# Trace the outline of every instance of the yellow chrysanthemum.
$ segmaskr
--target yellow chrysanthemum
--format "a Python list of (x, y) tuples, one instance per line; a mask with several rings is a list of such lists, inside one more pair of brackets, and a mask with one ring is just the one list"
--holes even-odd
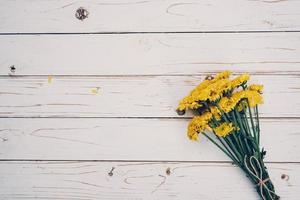
[(211, 106), (210, 108), (210, 112), (211, 112), (213, 117), (217, 120), (220, 120), (221, 118), (221, 113), (219, 109), (215, 106)]
[(188, 126), (188, 130), (187, 135), (189, 138), (190, 139), (196, 141), (194, 140), (198, 140), (198, 135), (199, 133), (204, 131), (205, 129), (209, 128), (208, 121), (211, 119), (212, 115), (211, 113), (207, 112), (206, 112), (200, 116), (195, 116), (190, 122)]
[(231, 87), (231, 83), (228, 79), (231, 73), (230, 71), (225, 71), (218, 74), (217, 74), (215, 78), (211, 80), (205, 80), (202, 82), (195, 88), (190, 92), (190, 94), (180, 101), (179, 105), (177, 109), (181, 111), (189, 109), (196, 109), (202, 106), (197, 102), (202, 101), (206, 101), (207, 99), (211, 101), (215, 101), (222, 97), (222, 93), (227, 91), (232, 88)]
[(220, 107), (223, 112), (227, 113), (234, 109), (234, 107), (235, 107), (237, 103), (236, 99), (232, 98), (224, 97), (220, 100), (219, 105)]
[(226, 92), (231, 89), (231, 82), (229, 80), (225, 79), (221, 79), (210, 85), (204, 90), (206, 90), (208, 95), (207, 99), (213, 102), (221, 98), (222, 97), (224, 92)]
[(205, 112), (201, 115), (199, 116), (203, 119), (201, 120), (208, 122), (210, 119), (211, 121), (212, 115), (213, 114), (209, 112)]
[(201, 90), (197, 90), (193, 91), (190, 95), (193, 101), (206, 101), (209, 96), (209, 95), (208, 91), (209, 92), (207, 89), (203, 89)]
[(223, 123), (217, 127), (213, 129), (216, 135), (220, 137), (225, 137), (231, 133), (234, 129), (234, 127), (232, 123), (228, 123), (227, 122)]
[(264, 86), (262, 85), (257, 84), (253, 84), (251, 85), (247, 88), (251, 91), (255, 91), (259, 93), (262, 93)]
[(190, 139), (196, 141), (194, 140), (198, 140), (198, 134), (206, 129), (207, 125), (208, 124), (197, 116), (195, 117), (194, 117), (191, 121), (188, 126), (188, 130), (187, 135), (189, 138)]
[(237, 104), (241, 99), (246, 98), (247, 92), (248, 91), (243, 90), (242, 91), (234, 92), (231, 97)]
[(243, 99), (248, 99), (249, 105), (250, 107), (254, 107), (259, 104), (261, 104), (263, 103), (263, 99), (261, 94), (259, 92), (250, 90), (246, 89), (248, 90), (244, 90), (237, 92), (233, 93), (231, 97), (224, 97), (220, 100), (219, 105), (222, 110), (226, 113), (230, 112), (232, 110), (237, 106), (238, 111), (240, 111), (247, 107), (247, 101), (244, 101), (239, 104), (238, 103)]
[(225, 71), (224, 71), (220, 73), (218, 73), (215, 77), (216, 80), (224, 79), (228, 79), (230, 77), (231, 73), (232, 72), (227, 70)]
[(205, 80), (194, 89), (191, 91), (189, 95), (185, 97), (181, 100), (177, 109), (182, 111), (183, 110), (192, 109), (196, 109), (202, 106), (198, 103), (198, 101), (203, 101), (207, 100), (208, 96), (208, 90), (205, 90), (206, 87), (210, 84), (210, 80)]
[(189, 109), (196, 109), (201, 107), (203, 106), (195, 101), (194, 100), (192, 97), (193, 96), (188, 96), (186, 97), (180, 101), (179, 105), (177, 109), (181, 111)]
[(227, 92), (231, 90), (232, 88), (232, 86), (231, 81), (227, 80), (222, 80), (220, 83), (220, 90), (223, 92)]
[(213, 102), (217, 100), (221, 97), (221, 95), (220, 91), (216, 88), (211, 88), (209, 91), (208, 95), (208, 99)]
[(254, 107), (259, 104), (262, 104), (263, 103), (263, 99), (261, 94), (259, 92), (255, 91), (248, 90), (250, 91), (247, 91), (246, 97), (247, 97), (249, 104), (250, 107)]
[(231, 84), (232, 88), (235, 88), (239, 86), (248, 81), (250, 77), (249, 74), (243, 74), (239, 76), (232, 80)]

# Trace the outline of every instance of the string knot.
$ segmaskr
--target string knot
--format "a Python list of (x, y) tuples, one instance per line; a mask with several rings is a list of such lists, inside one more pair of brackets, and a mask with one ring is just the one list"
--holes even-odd
[(270, 180), (270, 178), (267, 178), (263, 180), (262, 179), (258, 179), (259, 182), (258, 182), (257, 186), (260, 186), (265, 185), (266, 182)]
[[(275, 200), (273, 196), (278, 197), (275, 193), (275, 192), (270, 189), (266, 183), (266, 182), (271, 181), (269, 177), (265, 179), (263, 179), (263, 172), (261, 164), (258, 159), (254, 156), (250, 156), (249, 161), (249, 165), (247, 161), (247, 156), (245, 156), (244, 159), (244, 163), (245, 167), (252, 176), (255, 177), (258, 182), (256, 186), (257, 187), (259, 187), (260, 194), (263, 200), (269, 199), (274, 200)], [(264, 195), (263, 189), (265, 189), (266, 193), (266, 196), (267, 194), (269, 198), (266, 198), (265, 193)], [(257, 166), (258, 168), (254, 167)]]

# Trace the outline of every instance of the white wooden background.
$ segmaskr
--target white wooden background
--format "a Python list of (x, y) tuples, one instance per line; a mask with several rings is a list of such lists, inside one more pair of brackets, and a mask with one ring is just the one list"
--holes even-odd
[[(232, 165), (229, 160), (210, 143), (202, 137), (199, 142), (190, 142), (186, 137), (186, 127), (190, 116), (178, 117), (175, 112), (178, 100), (208, 75), (226, 69), (234, 70), (236, 74), (247, 72), (252, 74), (253, 82), (265, 84), (265, 104), (261, 107), (262, 143), (267, 150), (266, 162), (279, 195), (284, 199), (298, 200), (300, 196), (300, 41), (300, 1), (294, 0), (123, 0), (72, 1), (68, 0), (19, 0), (15, 1), (1, 0), (0, 5), (0, 199), (17, 199), (96, 200), (102, 199), (153, 200), (243, 199), (247, 200), (258, 199), (253, 187), (238, 168)], [(83, 7), (89, 11), (89, 17), (81, 21), (74, 16), (78, 7)], [(13, 65), (16, 72), (10, 71)]]

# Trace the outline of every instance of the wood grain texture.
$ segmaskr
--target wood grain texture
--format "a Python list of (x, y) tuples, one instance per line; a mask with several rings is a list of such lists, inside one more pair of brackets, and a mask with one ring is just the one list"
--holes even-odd
[[(0, 121), (0, 144), (1, 150), (0, 159), (57, 160), (135, 160), (141, 161), (145, 160), (176, 161), (228, 161), (227, 157), (218, 149), (204, 137), (200, 137), (200, 142), (191, 142), (186, 136), (187, 119), (46, 119), (10, 119), (1, 118)], [(298, 143), (300, 136), (300, 119), (289, 120), (277, 119), (261, 120), (261, 129), (262, 145), (267, 151), (267, 155), (266, 160), (270, 162), (300, 162), (299, 147)]]
[[(60, 200), (64, 199), (73, 200), (108, 200), (106, 199), (119, 200), (123, 199), (138, 200), (170, 199), (178, 200), (187, 199), (192, 200), (205, 199), (209, 200), (218, 199), (231, 199), (258, 200), (259, 198), (250, 182), (246, 179), (240, 169), (229, 164), (215, 163), (160, 163), (110, 162), (1, 162), (0, 165), (0, 198), (4, 200), (13, 199), (51, 199)], [(268, 164), (269, 171), (278, 193), (283, 199), (294, 200), (299, 200), (300, 183), (299, 178), (300, 167), (299, 164)], [(112, 176), (107, 175), (114, 166)], [(168, 168), (170, 168), (170, 175), (165, 174)], [(286, 175), (286, 179), (281, 179), (282, 174)]]
[(300, 33), (255, 33), (231, 34), (145, 34), (123, 35), (36, 35), (0, 36), (0, 75), (11, 75), (10, 66), (14, 65), (16, 69), (14, 74), (19, 75), (142, 75), (171, 75), (209, 73), (226, 69), (239, 73), (241, 72), (283, 74), (300, 74)]
[[(236, 167), (213, 145), (202, 136), (200, 142), (191, 142), (186, 137), (186, 129), (190, 114), (180, 118), (175, 112), (178, 101), (208, 75), (226, 69), (233, 70), (237, 74), (248, 72), (253, 75), (253, 83), (265, 84), (265, 104), (261, 106), (262, 145), (267, 151), (267, 166), (278, 193), (283, 199), (298, 200), (300, 195), (300, 147), (298, 143), (300, 134), (300, 108), (299, 104), (300, 90), (300, 1), (272, 0), (230, 0), (226, 1), (208, 0), (199, 1), (193, 0), (98, 0), (93, 1), (55, 0), (35, 1), (31, 0), (17, 1), (2, 0), (0, 7), (0, 200), (24, 199), (87, 200), (156, 200), (241, 199), (246, 200), (259, 199), (253, 187), (240, 170)], [(81, 21), (75, 18), (75, 12), (81, 6), (89, 11), (89, 17)]]
[[(175, 111), (179, 100), (189, 93), (189, 91), (203, 80), (206, 76), (163, 76), (101, 77), (81, 76), (77, 77), (61, 76), (52, 76), (50, 84), (47, 76), (13, 77), (0, 77), (0, 92), (1, 96), (0, 101), (1, 108), (0, 117), (179, 117)], [(261, 107), (260, 114), (264, 117), (300, 117), (299, 102), (298, 103), (300, 79), (298, 75), (288, 75), (284, 76), (272, 75), (252, 75), (252, 83), (260, 83), (265, 85), (265, 90), (264, 94), (265, 102)]]
[[(300, 1), (266, 0), (249, 1), (245, 0), (230, 0), (225, 2), (214, 0), (206, 0), (202, 1), (190, 0), (179, 0), (181, 1), (167, 0), (163, 1), (159, 0), (127, 0), (123, 1), (117, 0), (78, 1), (62, 0), (50, 1), (52, 0), (40, 1), (25, 0), (16, 2), (5, 0), (0, 3), (0, 31), (3, 33), (67, 33), (108, 32), (165, 32), (174, 31), (178, 32), (191, 31), (272, 31), (299, 30), (300, 24), (299, 17), (300, 13), (299, 9), (300, 5)], [(83, 7), (87, 9), (89, 13), (89, 17), (82, 21), (75, 18), (75, 12), (79, 7)]]

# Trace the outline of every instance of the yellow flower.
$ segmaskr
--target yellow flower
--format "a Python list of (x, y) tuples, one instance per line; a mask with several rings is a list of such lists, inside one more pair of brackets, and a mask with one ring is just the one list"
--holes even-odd
[(209, 96), (209, 95), (208, 91), (209, 92), (207, 89), (203, 89), (201, 90), (197, 90), (192, 92), (191, 95), (190, 95), (193, 101), (206, 101)]
[(222, 92), (227, 92), (231, 90), (232, 88), (232, 86), (231, 81), (227, 80), (222, 80), (221, 84), (220, 85), (220, 90), (222, 90)]
[(221, 79), (210, 85), (204, 90), (206, 90), (208, 95), (207, 99), (213, 102), (221, 98), (222, 97), (224, 92), (226, 92), (231, 89), (231, 82), (229, 80), (225, 79)]
[(255, 91), (259, 93), (262, 93), (263, 87), (265, 86), (257, 84), (253, 84), (251, 85), (247, 88), (251, 91)]
[(213, 129), (216, 135), (220, 137), (225, 137), (231, 133), (234, 129), (234, 125), (233, 127), (232, 123), (224, 122), (226, 123), (223, 123), (217, 127)]
[(232, 110), (237, 106), (238, 111), (242, 111), (243, 109), (247, 107), (247, 101), (241, 101), (243, 102), (239, 103), (242, 99), (248, 99), (249, 105), (250, 107), (254, 107), (259, 104), (261, 104), (263, 103), (263, 99), (261, 94), (259, 92), (250, 90), (246, 89), (248, 90), (244, 90), (237, 92), (233, 93), (231, 97), (224, 97), (220, 100), (219, 105), (222, 110), (226, 113), (230, 112)]
[(194, 100), (191, 96), (188, 96), (186, 97), (180, 101), (179, 105), (177, 109), (181, 111), (189, 109), (196, 109), (201, 107), (203, 106), (195, 101)]
[(250, 107), (254, 107), (259, 104), (262, 104), (263, 103), (263, 99), (261, 94), (256, 91), (252, 91), (251, 90), (247, 91), (246, 97), (247, 97), (249, 104)]
[(211, 106), (210, 108), (210, 112), (211, 112), (213, 117), (217, 120), (220, 120), (221, 118), (221, 113), (219, 109), (215, 106)]
[(211, 119), (212, 115), (211, 113), (207, 112), (206, 112), (200, 116), (195, 116), (190, 122), (188, 126), (188, 130), (187, 135), (189, 138), (190, 139), (196, 141), (194, 140), (198, 140), (198, 135), (199, 133), (204, 131), (205, 129), (209, 128), (208, 121)]
[(237, 104), (241, 99), (246, 98), (247, 92), (246, 90), (241, 90), (243, 91), (234, 92), (231, 97), (233, 100), (234, 98), (234, 100)]
[(201, 115), (199, 116), (203, 119), (201, 120), (208, 122), (212, 117), (212, 113), (208, 112), (205, 112)]
[(231, 85), (232, 83), (232, 88), (235, 88), (239, 86), (248, 81), (250, 77), (249, 74), (243, 74), (239, 76), (232, 80)]
[(232, 98), (224, 97), (220, 100), (219, 105), (220, 107), (223, 112), (227, 113), (234, 109), (234, 107), (235, 107), (237, 103), (236, 99)]
[(208, 97), (208, 90), (204, 89), (210, 84), (210, 80), (205, 80), (194, 89), (191, 91), (189, 95), (185, 97), (181, 100), (177, 109), (181, 111), (189, 109), (196, 109), (202, 106), (198, 103), (198, 101), (206, 101)]
[(220, 73), (218, 73), (215, 77), (216, 80), (224, 79), (228, 79), (230, 77), (231, 73), (232, 72), (227, 70), (225, 71), (224, 71)]
[(217, 100), (221, 97), (221, 95), (220, 91), (216, 88), (212, 88), (209, 90), (208, 99), (213, 102)]
[(208, 99), (211, 101), (215, 101), (220, 98), (222, 97), (222, 93), (227, 91), (232, 88), (231, 87), (231, 83), (228, 79), (231, 73), (230, 71), (225, 71), (218, 74), (217, 74), (215, 78), (211, 80), (205, 80), (202, 82), (195, 88), (190, 92), (190, 94), (180, 101), (179, 105), (177, 109), (177, 110), (181, 111), (189, 109), (196, 109), (202, 106), (197, 102), (201, 101), (205, 101)]

